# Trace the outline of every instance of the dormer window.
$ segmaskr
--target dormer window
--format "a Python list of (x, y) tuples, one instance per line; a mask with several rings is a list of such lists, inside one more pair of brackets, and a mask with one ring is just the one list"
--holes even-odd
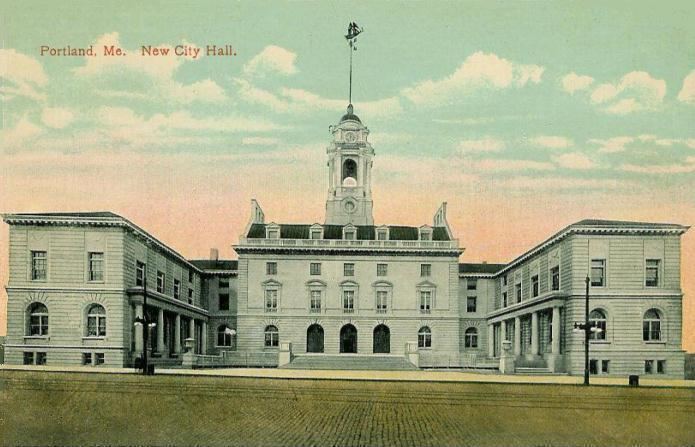
[(431, 241), (432, 239), (432, 228), (428, 226), (424, 226), (419, 228), (419, 240), (424, 241)]
[(279, 225), (275, 224), (269, 224), (266, 228), (266, 238), (269, 239), (279, 239), (280, 237), (280, 229)]
[(346, 240), (356, 240), (357, 238), (357, 228), (353, 225), (349, 225), (343, 228), (343, 239)]
[(323, 228), (321, 225), (315, 224), (310, 227), (310, 239), (315, 239), (313, 240), (319, 239), (323, 239)]
[(381, 227), (377, 228), (377, 232), (376, 237), (377, 235), (377, 240), (384, 241), (389, 239), (389, 231), (388, 227), (383, 226), (385, 227)]

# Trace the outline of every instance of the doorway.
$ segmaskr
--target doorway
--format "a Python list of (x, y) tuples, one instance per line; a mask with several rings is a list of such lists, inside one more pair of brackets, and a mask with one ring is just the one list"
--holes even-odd
[(390, 329), (385, 325), (382, 324), (375, 327), (373, 335), (373, 353), (390, 353)]
[(307, 352), (312, 353), (324, 353), (324, 330), (320, 325), (316, 324), (312, 324), (307, 330)]
[(340, 335), (340, 353), (357, 353), (357, 331), (355, 327), (351, 324), (347, 324), (341, 328)]

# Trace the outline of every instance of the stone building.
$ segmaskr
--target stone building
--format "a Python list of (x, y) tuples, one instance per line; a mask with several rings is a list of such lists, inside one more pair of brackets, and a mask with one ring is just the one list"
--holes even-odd
[(238, 260), (220, 260), (215, 249), (208, 260), (188, 260), (127, 219), (109, 212), (7, 214), (3, 216), (10, 229), (7, 337), (5, 341), (6, 363), (132, 366), (145, 347), (141, 317), (149, 322), (147, 348), (156, 363), (179, 365), (186, 345), (202, 364), (254, 364), (254, 359), (263, 359), (264, 365), (319, 367), (327, 358), (336, 365), (340, 359), (378, 369), (388, 359), (399, 358), (412, 367), (497, 368), (501, 355), (513, 361), (514, 371), (584, 373), (583, 333), (573, 332), (574, 324), (584, 320), (585, 278), (589, 277), (590, 319), (597, 330), (592, 333), (590, 370), (594, 374), (652, 374), (665, 377), (683, 377), (684, 364), (682, 345), (682, 292), (680, 286), (680, 236), (689, 228), (683, 225), (595, 220), (573, 223), (507, 264), (475, 264), (458, 262), (463, 250), (448, 224), (446, 202), (435, 213), (431, 222), (418, 227), (376, 224), (372, 215), (371, 173), (375, 152), (368, 140), (369, 131), (350, 106), (337, 125), (330, 127), (331, 141), (328, 147), (328, 189), (325, 222), (300, 224), (268, 222), (259, 204), (252, 199), (251, 219), (234, 247)]

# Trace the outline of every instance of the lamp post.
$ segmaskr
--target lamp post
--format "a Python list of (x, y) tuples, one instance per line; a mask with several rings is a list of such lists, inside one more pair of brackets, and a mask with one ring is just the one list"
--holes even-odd
[(584, 332), (584, 380), (583, 385), (590, 385), (589, 377), (590, 373), (589, 368), (590, 363), (589, 358), (589, 352), (590, 336), (592, 332), (595, 333), (602, 332), (602, 329), (597, 327), (589, 321), (589, 295), (590, 279), (588, 275), (585, 279), (586, 290), (585, 293), (585, 314), (584, 323), (574, 323), (574, 332)]

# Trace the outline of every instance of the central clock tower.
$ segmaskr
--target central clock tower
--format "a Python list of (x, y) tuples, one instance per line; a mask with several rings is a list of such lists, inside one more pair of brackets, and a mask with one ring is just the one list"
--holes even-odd
[(350, 223), (356, 225), (373, 225), (373, 204), (371, 192), (371, 170), (374, 151), (368, 140), (369, 130), (354, 113), (352, 103), (347, 108), (347, 112), (337, 125), (329, 126), (333, 138), (327, 149), (328, 160), (329, 184), (327, 203), (325, 224), (344, 225)]

